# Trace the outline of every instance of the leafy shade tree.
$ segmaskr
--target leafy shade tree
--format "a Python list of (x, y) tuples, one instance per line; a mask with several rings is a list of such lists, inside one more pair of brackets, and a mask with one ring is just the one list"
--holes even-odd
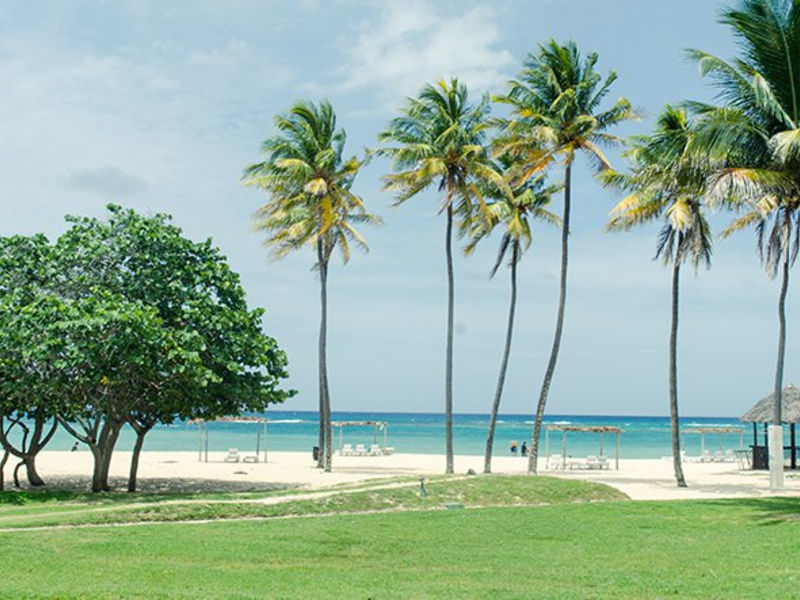
[[(262, 329), (263, 309), (249, 310), (238, 275), (231, 271), (222, 253), (208, 240), (200, 243), (187, 239), (165, 214), (148, 217), (111, 205), (108, 219), (70, 218), (73, 227), (57, 241), (62, 294), (71, 299), (94, 299), (110, 293), (120, 308), (116, 311), (134, 320), (141, 341), (136, 348), (120, 349), (122, 367), (132, 363), (136, 367), (125, 374), (126, 387), (119, 393), (103, 393), (104, 403), (95, 402), (77, 424), (88, 424), (79, 435), (104, 449), (102, 459), (109, 459), (119, 429), (127, 423), (136, 433), (128, 485), (129, 491), (135, 491), (139, 456), (146, 434), (158, 423), (170, 423), (177, 419), (213, 419), (220, 416), (234, 416), (246, 412), (263, 412), (271, 403), (279, 403), (292, 394), (279, 388), (286, 375), (286, 356)], [(102, 487), (107, 487), (107, 469), (100, 473)]]
[(553, 343), (537, 404), (528, 469), (529, 473), (536, 473), (540, 431), (549, 392), (559, 353), (564, 321), (567, 287), (568, 253), (572, 196), (572, 170), (575, 154), (582, 153), (599, 169), (609, 169), (609, 162), (600, 147), (619, 144), (620, 140), (607, 132), (610, 128), (635, 116), (628, 99), (620, 98), (610, 108), (602, 109), (602, 104), (617, 76), (613, 71), (604, 79), (594, 70), (599, 56), (592, 52), (583, 59), (573, 41), (562, 45), (551, 39), (534, 54), (529, 54), (518, 78), (510, 83), (509, 91), (496, 99), (510, 106), (511, 117), (497, 120), (501, 132), (495, 143), (497, 154), (508, 156), (516, 165), (516, 177), (523, 182), (536, 175), (558, 160), (564, 167), (564, 194), (559, 301)]
[(291, 252), (309, 246), (315, 249), (316, 257), (315, 269), (319, 272), (321, 312), (318, 352), (320, 435), (320, 455), (318, 465), (328, 472), (331, 468), (333, 448), (331, 424), (331, 405), (327, 366), (327, 288), (329, 264), (334, 250), (338, 249), (345, 263), (350, 259), (352, 243), (367, 252), (368, 245), (356, 227), (363, 224), (377, 224), (381, 220), (367, 212), (363, 200), (351, 191), (355, 178), (364, 163), (356, 157), (344, 158), (346, 131), (337, 127), (336, 115), (330, 103), (324, 100), (318, 105), (308, 100), (292, 105), (287, 114), (275, 117), (276, 135), (266, 140), (261, 147), (265, 160), (245, 167), (244, 184), (265, 190), (270, 198), (255, 214), (255, 229), (266, 233), (266, 245), (270, 247), (273, 259), (281, 259)]
[(609, 171), (604, 174), (605, 183), (630, 193), (613, 209), (607, 228), (611, 230), (626, 230), (658, 220), (663, 220), (656, 249), (656, 259), (662, 259), (665, 265), (672, 265), (672, 292), (669, 346), (669, 399), (674, 473), (678, 487), (686, 487), (681, 461), (679, 427), (677, 372), (677, 342), (679, 311), (679, 287), (681, 266), (689, 262), (697, 269), (701, 266), (710, 266), (712, 247), (710, 227), (703, 212), (703, 194), (708, 167), (692, 153), (693, 130), (684, 109), (667, 106), (658, 118), (656, 130), (652, 135), (633, 137), (634, 146), (626, 153), (632, 164), (632, 173), (624, 174)]
[(742, 0), (733, 8), (726, 8), (721, 15), (721, 22), (730, 27), (738, 43), (740, 55), (730, 63), (700, 50), (689, 50), (689, 56), (698, 62), (702, 75), (711, 77), (718, 93), (722, 106), (694, 102), (688, 104), (698, 115), (697, 150), (699, 154), (725, 157), (725, 165), (713, 176), (707, 195), (711, 201), (746, 213), (734, 221), (723, 235), (751, 226), (755, 226), (760, 256), (770, 277), (782, 274), (778, 302), (778, 347), (774, 381), (774, 404), (770, 436), (770, 482), (772, 488), (781, 489), (784, 484), (782, 414), (782, 395), (786, 341), (786, 322), (785, 305), (788, 288), (790, 267), (796, 258), (800, 239), (800, 59), (800, 0)]
[(379, 134), (379, 141), (391, 144), (378, 152), (391, 158), (394, 172), (385, 177), (385, 189), (396, 192), (398, 205), (433, 186), (444, 195), (440, 210), (446, 214), (445, 248), (448, 289), (445, 375), (446, 455), (446, 473), (453, 473), (452, 413), (453, 409), (452, 386), (453, 355), (454, 285), (452, 242), (454, 220), (460, 217), (462, 234), (470, 227), (477, 205), (484, 206), (478, 186), (481, 182), (492, 182), (496, 185), (507, 188), (500, 174), (492, 166), (484, 146), (489, 108), (488, 96), (477, 103), (470, 102), (467, 87), (456, 79), (425, 86), (416, 98), (408, 98), (400, 116), (392, 120), (387, 130)]
[(528, 180), (511, 190), (511, 195), (505, 195), (504, 190), (490, 189), (488, 195), (493, 196), (495, 200), (488, 205), (488, 219), (478, 219), (471, 233), (472, 239), (464, 251), (470, 255), (479, 242), (490, 235), (496, 228), (501, 230), (500, 245), (495, 263), (490, 273), (490, 277), (494, 277), (501, 264), (507, 259), (510, 272), (510, 297), (504, 348), (489, 420), (484, 465), (484, 473), (491, 473), (491, 463), (495, 430), (510, 354), (513, 334), (517, 294), (517, 269), (522, 256), (532, 243), (531, 221), (536, 220), (547, 222), (551, 224), (560, 224), (561, 219), (546, 209), (552, 196), (557, 190), (557, 186), (546, 186), (543, 175)]
[(18, 236), (0, 238), (0, 445), (3, 450), (3, 457), (0, 461), (0, 490), (3, 486), (3, 469), (10, 455), (20, 460), (13, 472), (15, 485), (19, 486), (19, 469), (25, 465), (28, 482), (33, 487), (45, 485), (35, 466), (36, 456), (51, 439), (57, 428), (57, 422), (51, 407), (51, 398), (35, 394), (29, 386), (31, 378), (47, 372), (51, 365), (46, 363), (32, 365), (24, 359), (31, 345), (41, 342), (24, 323), (30, 324), (31, 311), (29, 307), (49, 284), (52, 278), (52, 249), (44, 235), (30, 237)]

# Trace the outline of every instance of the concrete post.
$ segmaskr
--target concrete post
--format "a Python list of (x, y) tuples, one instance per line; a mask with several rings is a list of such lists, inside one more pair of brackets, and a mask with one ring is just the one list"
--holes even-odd
[(776, 491), (784, 489), (784, 462), (783, 439), (783, 430), (781, 425), (770, 424), (768, 429), (769, 451), (770, 489)]

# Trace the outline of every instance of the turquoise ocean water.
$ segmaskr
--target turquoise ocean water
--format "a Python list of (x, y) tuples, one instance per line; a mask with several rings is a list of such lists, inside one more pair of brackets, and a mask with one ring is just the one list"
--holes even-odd
[[(549, 415), (545, 420), (545, 424), (610, 425), (622, 427), (620, 454), (621, 458), (657, 458), (670, 454), (669, 418), (663, 417)], [(379, 420), (388, 422), (388, 445), (395, 448), (396, 452), (444, 454), (444, 418), (442, 414), (404, 413), (334, 412), (333, 420)], [(269, 411), (267, 449), (277, 451), (310, 451), (317, 442), (317, 413), (302, 411)], [(454, 446), (456, 454), (483, 455), (488, 421), (488, 414), (456, 414), (454, 418)], [(198, 427), (178, 422), (170, 426), (157, 426), (146, 438), (144, 450), (163, 451), (192, 451), (198, 449)], [(256, 447), (256, 425), (244, 423), (211, 423), (209, 438), (209, 451), (223, 451), (233, 447), (247, 452)], [(508, 455), (511, 441), (530, 440), (533, 419), (528, 415), (501, 415), (498, 420), (494, 450), (495, 456)], [(688, 417), (681, 420), (681, 429), (696, 426), (727, 426), (743, 428), (745, 447), (752, 443), (752, 428), (733, 417)], [(597, 434), (570, 432), (567, 437), (568, 453), (577, 457), (599, 453), (599, 438)], [(344, 443), (370, 445), (373, 440), (373, 428), (345, 428)], [(68, 450), (75, 441), (66, 431), (59, 431), (47, 449)], [(689, 455), (700, 455), (700, 435), (684, 435), (684, 447)], [(132, 448), (134, 437), (131, 431), (124, 430), (116, 448), (126, 450)], [(725, 435), (722, 440), (722, 450), (739, 448), (739, 435)], [(561, 451), (561, 433), (551, 432), (551, 454)], [(614, 436), (606, 433), (604, 441), (605, 455), (613, 455)], [(706, 435), (706, 447), (713, 452), (719, 447), (718, 435)], [(540, 454), (544, 455), (544, 432)], [(336, 433), (336, 445), (340, 441)]]

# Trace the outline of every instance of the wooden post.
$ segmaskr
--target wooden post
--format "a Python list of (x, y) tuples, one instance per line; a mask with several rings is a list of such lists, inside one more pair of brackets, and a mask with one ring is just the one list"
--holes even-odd
[(755, 422), (752, 424), (753, 428), (753, 446), (756, 447), (758, 446), (757, 433), (757, 425)]
[(566, 437), (566, 431), (562, 431), (562, 454), (563, 464), (565, 468), (566, 466), (566, 455), (567, 457), (566, 450), (567, 446)]
[(620, 434), (618, 431), (616, 434), (616, 451), (615, 456), (616, 470), (619, 470), (619, 455), (620, 443), (619, 438)]
[(267, 460), (267, 447), (268, 435), (269, 431), (267, 429), (267, 421), (268, 420), (264, 419), (264, 461), (266, 464)]
[(796, 438), (795, 423), (790, 424), (791, 455), (791, 468), (795, 470), (797, 465), (796, 454)]
[(600, 456), (603, 456), (604, 450), (604, 434), (601, 430), (600, 435), (600, 450), (599, 452)]
[(257, 432), (256, 457), (256, 462), (258, 462), (260, 453), (261, 435), (261, 422), (257, 420)]
[(208, 460), (208, 456), (209, 436), (209, 425), (206, 421), (205, 426), (205, 461), (207, 464)]
[(378, 426), (377, 422), (376, 422), (373, 427), (373, 445), (377, 445), (377, 438)]
[(384, 451), (386, 450), (388, 443), (388, 423), (385, 423), (383, 429), (383, 445)]
[(546, 468), (549, 469), (549, 430), (546, 426), (545, 429), (545, 450)]

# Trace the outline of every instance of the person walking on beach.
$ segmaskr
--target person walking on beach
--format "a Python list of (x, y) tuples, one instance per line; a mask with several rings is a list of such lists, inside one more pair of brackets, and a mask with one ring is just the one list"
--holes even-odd
[(520, 453), (522, 457), (527, 457), (528, 455), (528, 451), (527, 442), (524, 440), (522, 443), (520, 450)]
[(512, 455), (515, 456), (517, 455), (517, 444), (516, 440), (512, 440), (514, 441), (511, 441), (510, 450)]

